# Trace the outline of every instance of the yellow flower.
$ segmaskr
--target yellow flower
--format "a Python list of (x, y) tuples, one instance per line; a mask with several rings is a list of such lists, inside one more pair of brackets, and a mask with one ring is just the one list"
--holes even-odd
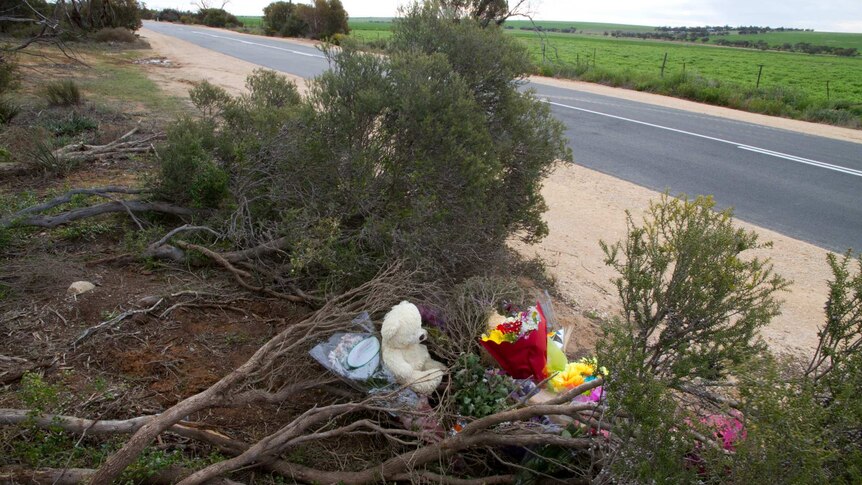
[(558, 391), (572, 389), (584, 383), (586, 378), (592, 375), (595, 369), (592, 365), (580, 362), (568, 363), (565, 370), (559, 373), (551, 379), (551, 384), (554, 389)]
[(507, 340), (504, 334), (499, 330), (495, 329), (490, 332), (490, 335), (483, 335), (482, 338), (483, 341), (492, 341), (499, 344)]

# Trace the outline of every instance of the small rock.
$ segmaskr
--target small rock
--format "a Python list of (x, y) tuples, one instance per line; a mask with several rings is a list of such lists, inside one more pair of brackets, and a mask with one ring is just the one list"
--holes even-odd
[(70, 286), (67, 290), (67, 295), (79, 295), (93, 290), (97, 287), (93, 283), (86, 281), (76, 281), (70, 285)]
[(142, 298), (137, 302), (141, 305), (146, 306), (151, 306), (155, 304), (162, 299), (158, 296), (146, 296)]

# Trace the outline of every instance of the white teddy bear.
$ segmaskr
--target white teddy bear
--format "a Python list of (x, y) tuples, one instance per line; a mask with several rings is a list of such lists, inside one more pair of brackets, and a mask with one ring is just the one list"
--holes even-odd
[(384, 318), (382, 325), (382, 355), (385, 366), (393, 375), (399, 384), (406, 385), (418, 393), (427, 395), (432, 393), (440, 383), (446, 366), (432, 359), (426, 347), (420, 343), (427, 339), (427, 332), (421, 328), (421, 316), (417, 307), (410, 302), (402, 301), (388, 312)]

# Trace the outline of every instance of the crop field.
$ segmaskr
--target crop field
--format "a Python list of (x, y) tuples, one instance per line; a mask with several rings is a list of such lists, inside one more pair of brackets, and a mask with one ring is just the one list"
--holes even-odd
[(740, 35), (736, 31), (726, 36), (716, 37), (710, 38), (710, 44), (719, 39), (726, 39), (731, 41), (740, 40), (747, 40), (755, 42), (762, 39), (771, 45), (780, 45), (784, 43), (794, 44), (804, 42), (814, 45), (823, 45), (832, 47), (851, 48), (856, 48), (862, 53), (862, 34), (852, 33), (808, 32), (774, 32), (759, 34), (754, 34)]
[[(703, 77), (753, 87), (757, 82), (758, 72), (763, 64), (760, 86), (766, 88), (779, 86), (793, 88), (816, 98), (826, 99), (828, 80), (830, 98), (862, 103), (862, 57), (817, 56), (806, 54), (719, 47), (704, 45), (641, 40), (627, 40), (551, 33), (546, 37), (545, 60), (572, 64), (591, 64), (609, 70), (629, 71), (639, 74), (659, 76), (665, 53), (667, 57), (665, 76), (677, 73), (698, 74)], [(542, 39), (534, 33), (516, 31), (511, 33), (526, 43), (537, 62), (542, 60)]]
[(242, 22), (244, 27), (257, 27), (261, 26), (262, 22), (262, 16), (238, 16), (237, 18)]
[[(609, 71), (626, 72), (640, 76), (659, 76), (665, 53), (668, 53), (664, 76), (682, 73), (699, 75), (707, 79), (753, 87), (757, 82), (760, 65), (764, 65), (759, 86), (765, 88), (779, 87), (790, 88), (817, 99), (827, 99), (827, 80), (829, 84), (829, 98), (833, 100), (845, 100), (852, 103), (862, 103), (862, 57), (843, 57), (722, 47), (698, 44), (636, 39), (618, 39), (597, 35), (564, 34), (550, 32), (540, 36), (534, 32), (519, 30), (520, 24), (529, 25), (527, 21), (512, 21), (507, 24), (517, 27), (506, 31), (527, 45), (537, 64), (542, 62), (542, 38), (545, 38), (545, 61), (572, 65), (593, 65)], [(780, 32), (767, 34), (739, 36), (733, 35), (724, 38), (767, 39), (771, 43), (795, 42), (852, 47), (862, 43), (862, 34), (821, 33), (817, 32)], [(364, 40), (384, 39), (391, 35), (389, 19), (355, 19), (350, 22), (353, 37)], [(624, 30), (632, 26), (612, 24), (591, 24), (580, 22), (540, 22), (545, 27), (565, 28), (574, 26), (585, 31)]]

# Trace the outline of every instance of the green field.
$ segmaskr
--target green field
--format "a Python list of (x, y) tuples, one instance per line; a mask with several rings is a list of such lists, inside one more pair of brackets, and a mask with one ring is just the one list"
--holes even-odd
[(261, 26), (263, 18), (260, 16), (238, 16), (237, 18), (242, 22), (245, 27), (257, 27)]
[[(791, 88), (816, 99), (827, 99), (826, 84), (829, 80), (829, 95), (831, 100), (842, 99), (854, 103), (862, 103), (862, 56), (852, 58), (772, 51), (764, 51), (688, 43), (633, 39), (617, 39), (595, 34), (567, 34), (550, 32), (540, 36), (534, 32), (519, 30), (520, 25), (529, 25), (524, 20), (507, 23), (517, 28), (506, 32), (526, 43), (538, 65), (542, 63), (542, 39), (545, 39), (545, 62), (572, 66), (589, 64), (610, 71), (616, 71), (637, 77), (652, 76), (658, 77), (665, 53), (668, 57), (664, 76), (672, 76), (685, 70), (687, 74), (696, 74), (708, 79), (755, 87), (760, 64), (764, 65), (760, 83), (761, 88)], [(821, 33), (817, 32), (779, 32), (767, 34), (739, 36), (733, 35), (724, 38), (766, 39), (771, 43), (795, 42), (852, 47), (862, 44), (862, 34)], [(384, 19), (351, 19), (352, 36), (363, 40), (386, 39), (390, 34), (391, 24)], [(575, 22), (537, 22), (548, 28), (562, 28), (574, 26), (580, 31), (627, 30), (637, 26)], [(653, 28), (640, 26), (643, 30)]]
[[(829, 81), (830, 97), (862, 103), (862, 57), (849, 58), (830, 56), (815, 56), (806, 54), (718, 47), (693, 44), (656, 41), (612, 39), (551, 33), (547, 37), (545, 56), (546, 62), (586, 63), (609, 70), (630, 71), (634, 73), (659, 75), (665, 52), (667, 56), (665, 76), (680, 73), (685, 69), (687, 74), (698, 74), (703, 77), (748, 86), (755, 86), (760, 65), (764, 65), (760, 83), (761, 87), (787, 87), (796, 89), (816, 98), (826, 98), (826, 82)], [(527, 32), (512, 33), (525, 43), (536, 60), (542, 61), (542, 41), (537, 35)]]
[(710, 38), (710, 43), (714, 42), (718, 39), (723, 38), (729, 40), (747, 40), (754, 41), (763, 40), (772, 45), (780, 45), (784, 43), (797, 44), (795, 43), (805, 42), (815, 45), (824, 45), (832, 47), (856, 48), (862, 53), (862, 34), (852, 33), (808, 32), (773, 32), (761, 34), (739, 35), (736, 31), (727, 36)]

